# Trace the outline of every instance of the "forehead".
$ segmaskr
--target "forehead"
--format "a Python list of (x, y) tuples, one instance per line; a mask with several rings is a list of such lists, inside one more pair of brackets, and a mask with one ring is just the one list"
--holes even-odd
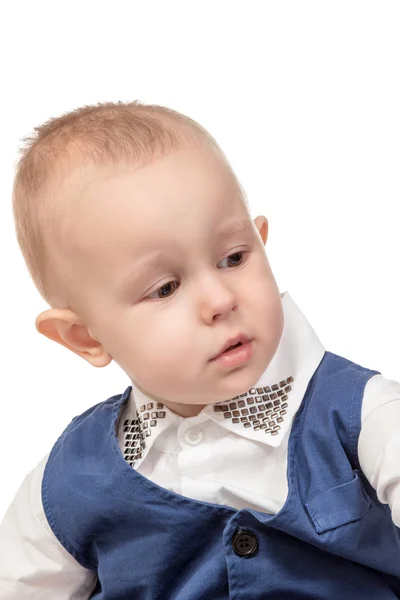
[(169, 233), (171, 225), (177, 226), (197, 222), (201, 225), (208, 227), (218, 223), (225, 216), (239, 212), (244, 205), (241, 189), (229, 165), (215, 149), (209, 146), (205, 146), (188, 151), (176, 151), (143, 167), (135, 169), (122, 166), (104, 171), (97, 169), (95, 178), (91, 172), (87, 178), (84, 173), (78, 173), (74, 183), (75, 191), (74, 200), (68, 208), (68, 236), (72, 235), (84, 247), (90, 242), (106, 244), (125, 237), (132, 238), (132, 232), (151, 234)]
[[(230, 167), (216, 149), (207, 146), (196, 149), (177, 151), (135, 170), (123, 167), (99, 175), (89, 183), (83, 179), (80, 192), (74, 194), (73, 210), (69, 217), (67, 241), (70, 258), (80, 259), (77, 262), (101, 261), (104, 269), (125, 269), (125, 260), (133, 260), (147, 252), (162, 250), (169, 251), (174, 246), (205, 244), (218, 229), (238, 225), (249, 217), (240, 187)], [(74, 186), (79, 189), (79, 180)]]

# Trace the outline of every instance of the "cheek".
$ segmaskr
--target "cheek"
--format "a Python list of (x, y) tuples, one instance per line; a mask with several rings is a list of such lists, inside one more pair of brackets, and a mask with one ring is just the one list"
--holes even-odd
[(264, 310), (269, 307), (276, 293), (276, 289), (273, 280), (271, 280), (267, 271), (260, 264), (260, 267), (249, 274), (247, 279), (242, 286), (242, 292), (244, 296), (254, 309), (260, 308)]
[(159, 311), (153, 310), (151, 317), (143, 321), (139, 327), (140, 331), (138, 342), (135, 346), (139, 353), (142, 357), (144, 362), (151, 364), (161, 372), (167, 372), (170, 368), (183, 360), (190, 350), (193, 337), (191, 325), (182, 310)]
[(172, 314), (164, 314), (160, 319), (154, 318), (150, 327), (146, 330), (142, 327), (143, 336), (139, 341), (134, 343), (134, 349), (128, 359), (128, 369), (132, 376), (147, 390), (159, 397), (173, 397), (182, 393), (182, 388), (192, 385), (193, 379), (197, 373), (198, 366), (197, 353), (193, 343), (195, 335), (189, 322), (181, 317), (174, 318)]

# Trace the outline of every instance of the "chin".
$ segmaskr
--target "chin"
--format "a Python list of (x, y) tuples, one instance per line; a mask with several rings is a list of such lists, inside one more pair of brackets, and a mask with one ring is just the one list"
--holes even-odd
[(221, 399), (221, 401), (229, 400), (247, 392), (256, 384), (265, 370), (266, 367), (259, 369), (252, 368), (248, 365), (247, 365), (230, 373), (230, 377), (226, 381), (229, 392), (227, 389), (227, 396)]

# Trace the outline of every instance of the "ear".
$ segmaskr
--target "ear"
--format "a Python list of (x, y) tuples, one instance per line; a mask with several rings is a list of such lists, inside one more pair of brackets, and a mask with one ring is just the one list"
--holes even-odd
[(254, 223), (259, 233), (264, 245), (265, 245), (268, 237), (268, 221), (266, 217), (261, 215), (262, 216), (258, 216), (254, 219)]
[(52, 340), (64, 346), (71, 351), (82, 357), (95, 367), (103, 367), (107, 365), (112, 361), (112, 357), (108, 353), (99, 341), (92, 335), (90, 331), (80, 320), (77, 314), (73, 311), (69, 309), (52, 309), (43, 312), (37, 316), (35, 323), (37, 331)]

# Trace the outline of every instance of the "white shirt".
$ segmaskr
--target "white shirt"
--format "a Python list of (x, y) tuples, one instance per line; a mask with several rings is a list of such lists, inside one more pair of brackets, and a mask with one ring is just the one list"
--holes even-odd
[[(277, 513), (285, 502), (287, 494), (287, 447), (293, 419), (301, 403), (308, 384), (326, 351), (309, 323), (286, 291), (281, 295), (284, 315), (283, 333), (275, 355), (257, 383), (249, 392), (235, 399), (205, 407), (197, 416), (184, 418), (148, 398), (132, 384), (132, 393), (121, 413), (118, 430), (121, 451), (134, 468), (147, 478), (172, 491), (197, 500), (230, 506), (239, 509), (247, 507), (270, 513)], [(47, 455), (24, 480), (0, 527), (0, 599), (82, 600), (89, 598), (96, 582), (96, 574), (82, 567), (61, 545), (52, 533), (44, 514), (41, 498), (41, 483)], [(362, 406), (362, 424), (358, 448), (361, 467), (366, 477), (377, 491), (380, 501), (389, 504), (395, 524), (400, 527), (400, 383), (375, 374), (366, 384)], [(147, 432), (144, 450), (140, 449), (139, 431)]]

